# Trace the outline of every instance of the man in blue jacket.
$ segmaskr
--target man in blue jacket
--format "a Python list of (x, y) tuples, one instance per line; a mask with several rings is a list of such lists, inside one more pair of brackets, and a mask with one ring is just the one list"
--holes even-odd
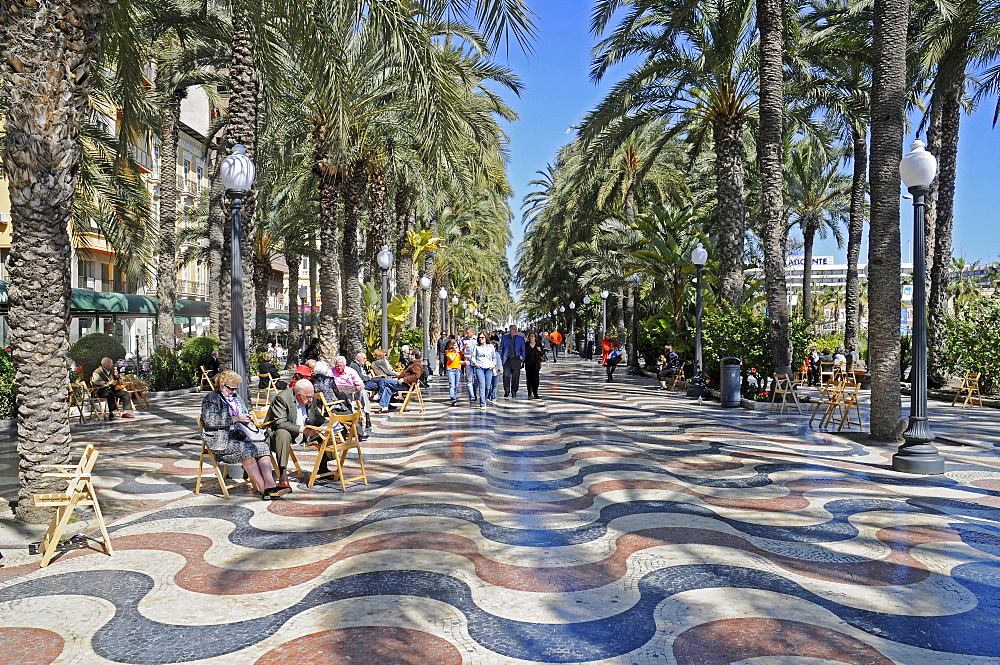
[(509, 331), (502, 336), (500, 341), (499, 352), (503, 365), (503, 374), (504, 396), (512, 396), (516, 398), (519, 385), (520, 374), (524, 359), (526, 350), (525, 340), (524, 336), (518, 333), (516, 325), (511, 325)]

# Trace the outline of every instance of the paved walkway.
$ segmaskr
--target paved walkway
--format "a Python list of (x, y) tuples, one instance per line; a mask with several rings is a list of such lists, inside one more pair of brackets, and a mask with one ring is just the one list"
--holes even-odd
[(191, 495), (198, 455), (192, 423), (199, 396), (167, 399), (134, 421), (75, 428), (77, 446), (92, 440), (101, 448), (99, 483), (102, 499), (118, 517), (112, 527), (116, 556), (85, 550), (69, 551), (43, 571), (15, 540), (19, 537), (9, 519), (0, 541), (8, 566), (0, 570), (0, 663), (439, 663), (790, 664), (823, 663), (937, 665), (1000, 664), (1000, 470), (994, 412), (931, 409), (936, 429), (965, 433), (973, 445), (943, 445), (949, 463), (944, 477), (916, 477), (893, 473), (887, 463), (893, 450), (806, 428), (807, 417), (723, 409), (651, 390), (652, 381), (624, 376), (607, 386), (598, 367), (573, 358), (545, 368), (541, 400), (503, 400), (486, 410), (445, 407), (436, 384), (426, 412), (388, 415), (367, 445), (370, 485), (299, 487), (284, 501), (267, 503), (239, 491), (228, 502), (216, 493)]

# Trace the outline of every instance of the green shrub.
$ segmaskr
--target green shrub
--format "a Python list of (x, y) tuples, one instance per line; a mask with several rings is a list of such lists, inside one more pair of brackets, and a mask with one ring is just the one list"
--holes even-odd
[(984, 394), (1000, 394), (1000, 295), (994, 295), (980, 301), (976, 307), (963, 312), (961, 317), (947, 317), (944, 326), (946, 345), (942, 364), (952, 375), (960, 375), (967, 371), (981, 372), (980, 387)]
[(152, 391), (164, 391), (182, 389), (195, 385), (195, 379), (191, 371), (190, 366), (180, 360), (179, 354), (175, 350), (161, 347), (149, 358), (150, 372), (150, 380)]
[(200, 366), (205, 364), (208, 360), (212, 352), (219, 349), (220, 342), (216, 337), (192, 337), (187, 339), (180, 347), (178, 352), (179, 360), (191, 368), (192, 374), (196, 374), (200, 376)]
[[(647, 367), (651, 367), (663, 352), (664, 345), (671, 344), (679, 354), (692, 366), (693, 362), (693, 346), (688, 345), (684, 336), (673, 328), (673, 319), (662, 316), (653, 316), (642, 322), (638, 331), (638, 351), (643, 360), (642, 364)], [(688, 337), (693, 337), (693, 331), (688, 331)]]
[(408, 345), (412, 349), (421, 349), (423, 342), (423, 331), (418, 328), (410, 328), (400, 332), (397, 339), (398, 345), (400, 348), (404, 345)]
[[(759, 376), (764, 380), (770, 379), (773, 375), (769, 337), (769, 324), (767, 316), (755, 314), (748, 308), (726, 312), (714, 310), (705, 314), (703, 321), (703, 358), (704, 372), (711, 386), (719, 384), (721, 358), (737, 357), (742, 359), (742, 373), (744, 389), (752, 393), (746, 380), (751, 373)], [(809, 324), (800, 318), (790, 320), (790, 335), (793, 346), (793, 352), (791, 366), (793, 370), (800, 368), (813, 342)]]
[(92, 333), (81, 338), (72, 346), (69, 353), (78, 366), (82, 366), (82, 378), (88, 382), (93, 372), (100, 364), (102, 358), (109, 357), (115, 361), (123, 359), (127, 353), (124, 347), (116, 338), (104, 333)]
[(16, 417), (16, 393), (15, 372), (11, 353), (7, 348), (0, 350), (0, 420), (7, 420)]

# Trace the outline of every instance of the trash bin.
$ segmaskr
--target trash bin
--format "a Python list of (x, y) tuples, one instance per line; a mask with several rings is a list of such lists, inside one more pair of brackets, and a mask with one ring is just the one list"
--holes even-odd
[(741, 359), (734, 357), (726, 357), (721, 360), (720, 373), (721, 377), (720, 386), (720, 392), (721, 406), (726, 407), (739, 407), (741, 404)]

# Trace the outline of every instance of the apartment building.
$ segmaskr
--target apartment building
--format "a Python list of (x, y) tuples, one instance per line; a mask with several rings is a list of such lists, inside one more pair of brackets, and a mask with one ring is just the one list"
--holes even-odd
[[(96, 228), (74, 239), (71, 273), (74, 291), (74, 314), (70, 329), (71, 343), (84, 335), (95, 332), (114, 334), (129, 351), (146, 356), (152, 352), (155, 339), (155, 313), (155, 301), (148, 301), (136, 311), (107, 312), (87, 311), (87, 302), (97, 302), (91, 294), (114, 292), (156, 297), (156, 284), (129, 284), (115, 268), (115, 254)], [(213, 117), (213, 109), (208, 96), (201, 88), (191, 88), (181, 106), (180, 138), (177, 153), (178, 205), (178, 231), (189, 224), (189, 216), (208, 193), (210, 164), (201, 151)], [(207, 304), (209, 270), (205, 261), (198, 259), (180, 267), (177, 274), (176, 293), (181, 305), (175, 321), (175, 337), (202, 335), (209, 327)], [(154, 137), (148, 144), (136, 147), (136, 160), (142, 170), (150, 194), (154, 223), (159, 219), (161, 189), (160, 184), (161, 163), (159, 138)], [(7, 182), (0, 178), (0, 282), (8, 279), (6, 267), (11, 245), (10, 201)], [(268, 288), (267, 306), (269, 312), (287, 312), (288, 292), (287, 267), (282, 260), (272, 263), (272, 273)], [(106, 109), (101, 118), (110, 131), (116, 131), (117, 113), (116, 109)], [(5, 345), (8, 334), (6, 315), (0, 313), (0, 337)], [(295, 298), (299, 286), (296, 279), (291, 292)], [(308, 282), (308, 272), (302, 278)], [(133, 298), (129, 302), (144, 302)]]

